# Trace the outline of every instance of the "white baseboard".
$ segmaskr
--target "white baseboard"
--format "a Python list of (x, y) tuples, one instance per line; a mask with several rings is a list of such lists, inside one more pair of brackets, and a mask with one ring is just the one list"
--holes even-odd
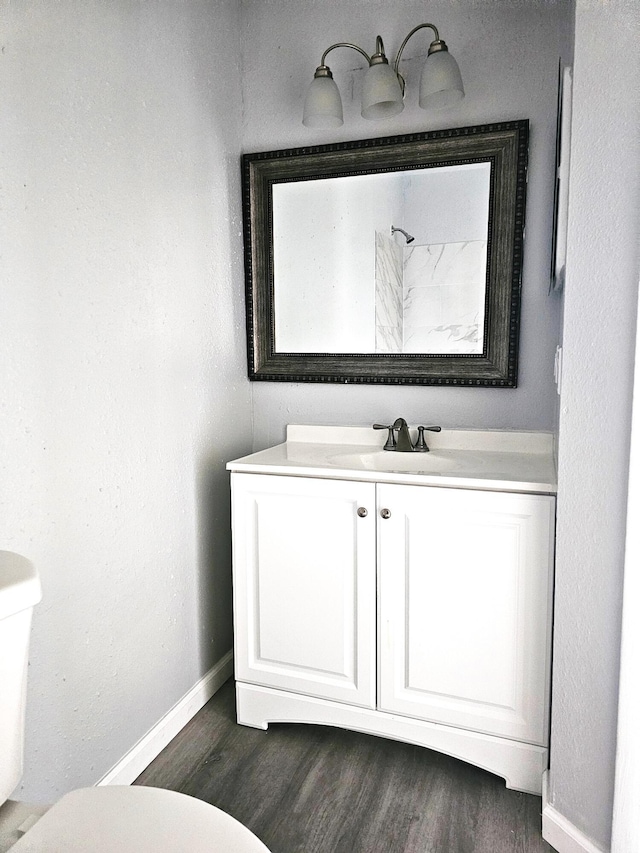
[(231, 650), (205, 674), (141, 739), (98, 781), (95, 785), (130, 785), (152, 761), (233, 674), (233, 655)]
[(548, 802), (548, 771), (544, 771), (543, 780), (542, 803), (542, 838), (559, 853), (606, 853), (603, 849), (586, 836), (552, 806)]

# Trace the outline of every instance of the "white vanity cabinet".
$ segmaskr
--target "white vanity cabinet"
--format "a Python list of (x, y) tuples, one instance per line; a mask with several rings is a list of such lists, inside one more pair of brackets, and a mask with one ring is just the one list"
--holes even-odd
[(539, 794), (547, 757), (550, 627), (554, 500), (551, 495), (298, 476), (234, 472), (232, 476), (235, 645), (238, 722), (267, 729), (269, 722), (305, 722), (335, 725), (411, 742), (445, 752), (504, 776), (510, 787)]

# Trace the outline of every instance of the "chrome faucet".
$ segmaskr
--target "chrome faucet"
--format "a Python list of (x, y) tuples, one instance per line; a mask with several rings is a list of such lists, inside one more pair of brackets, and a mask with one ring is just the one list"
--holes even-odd
[(386, 443), (383, 448), (386, 451), (409, 452), (429, 452), (429, 448), (426, 443), (424, 436), (425, 430), (436, 432), (441, 432), (441, 426), (417, 426), (418, 436), (415, 443), (413, 443), (410, 434), (408, 425), (404, 418), (399, 418), (391, 425), (374, 424), (372, 429), (386, 429), (389, 431)]

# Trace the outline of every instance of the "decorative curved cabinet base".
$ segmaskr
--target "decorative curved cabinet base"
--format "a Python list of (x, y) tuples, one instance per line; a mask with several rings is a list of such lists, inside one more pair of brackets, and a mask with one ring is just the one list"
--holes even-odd
[(543, 747), (368, 709), (258, 686), (236, 682), (238, 724), (267, 730), (269, 723), (303, 723), (334, 726), (411, 743), (441, 752), (480, 767), (505, 779), (507, 787), (540, 796), (543, 772), (547, 767), (547, 749)]

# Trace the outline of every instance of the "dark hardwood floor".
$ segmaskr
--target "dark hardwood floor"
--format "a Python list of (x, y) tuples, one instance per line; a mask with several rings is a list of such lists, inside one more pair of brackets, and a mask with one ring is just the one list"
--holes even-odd
[(541, 798), (505, 789), (504, 780), (457, 760), (423, 748), (358, 733), (320, 726), (272, 724), (267, 732), (236, 725), (233, 681), (228, 681), (134, 783), (177, 790), (216, 805), (248, 826), (274, 853), (537, 853), (553, 849), (541, 839)]

